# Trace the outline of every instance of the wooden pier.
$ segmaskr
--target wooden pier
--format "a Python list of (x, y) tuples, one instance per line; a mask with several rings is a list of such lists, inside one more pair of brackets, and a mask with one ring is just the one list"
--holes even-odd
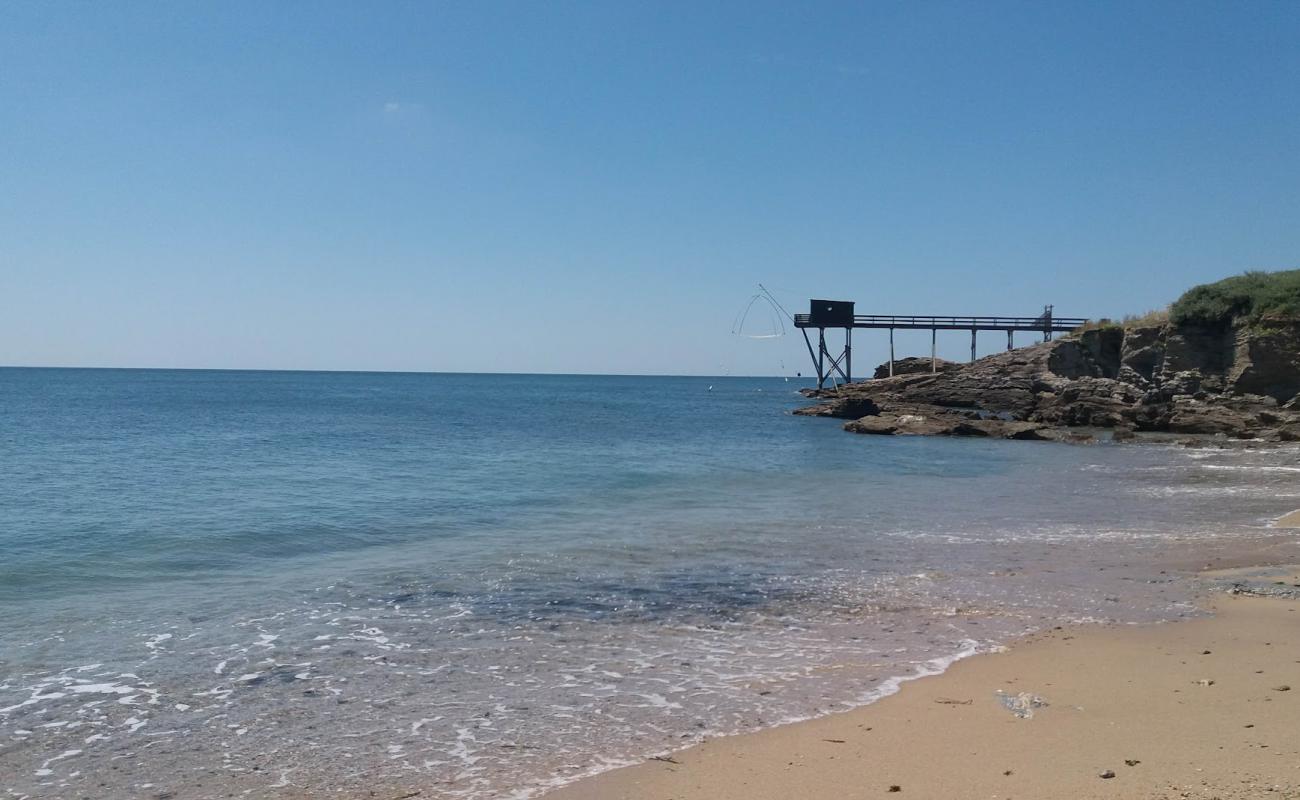
[[(1050, 340), (1055, 332), (1066, 332), (1079, 328), (1088, 322), (1087, 318), (1058, 317), (1053, 314), (1053, 305), (1045, 306), (1042, 314), (1034, 317), (974, 316), (859, 315), (854, 313), (854, 302), (812, 299), (808, 314), (796, 314), (793, 318), (795, 327), (801, 329), (818, 378), (818, 388), (823, 388), (826, 381), (838, 375), (845, 382), (851, 382), (852, 331), (857, 328), (888, 329), (890, 341), (889, 374), (894, 375), (894, 330), (931, 330), (932, 370), (937, 370), (937, 332), (941, 330), (969, 330), (971, 335), (971, 362), (976, 359), (977, 335), (979, 331), (1006, 331), (1009, 350), (1014, 348), (1014, 332), (1023, 331), (1041, 334), (1044, 341)], [(844, 330), (844, 348), (837, 356), (826, 345), (827, 328)], [(818, 330), (818, 348), (814, 350), (808, 331), (811, 327)]]

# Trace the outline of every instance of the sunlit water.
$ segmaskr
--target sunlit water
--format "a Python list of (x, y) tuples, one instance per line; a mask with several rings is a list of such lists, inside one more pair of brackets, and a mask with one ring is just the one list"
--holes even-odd
[(428, 797), (529, 797), (570, 778), (712, 737), (867, 703), (910, 678), (1033, 629), (1075, 620), (1149, 621), (1192, 614), (1190, 585), (1164, 565), (1270, 537), (1267, 520), (1300, 506), (1300, 459), (1295, 452), (849, 436), (834, 421), (793, 417), (796, 384), (767, 379), (37, 370), (0, 370), (0, 789), (15, 798), (358, 796), (373, 789), (420, 787)]

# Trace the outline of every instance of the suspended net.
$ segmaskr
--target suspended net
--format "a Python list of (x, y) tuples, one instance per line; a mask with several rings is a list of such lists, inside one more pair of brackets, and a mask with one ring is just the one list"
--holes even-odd
[(787, 331), (784, 320), (786, 312), (764, 291), (750, 297), (737, 314), (734, 320), (731, 333), (745, 338), (756, 339), (773, 339), (785, 336)]

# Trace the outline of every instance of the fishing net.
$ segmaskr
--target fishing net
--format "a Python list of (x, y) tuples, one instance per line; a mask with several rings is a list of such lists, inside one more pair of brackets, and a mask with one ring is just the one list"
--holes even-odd
[(745, 338), (756, 339), (773, 339), (785, 336), (787, 331), (784, 320), (785, 313), (770, 296), (764, 292), (752, 295), (737, 314), (734, 320), (731, 333)]

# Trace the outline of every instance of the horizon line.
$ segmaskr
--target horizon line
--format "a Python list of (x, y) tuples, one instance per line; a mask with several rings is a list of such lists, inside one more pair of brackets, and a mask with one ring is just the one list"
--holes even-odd
[(603, 373), (557, 372), (516, 372), (356, 369), (265, 368), (190, 367), (90, 366), (47, 365), (12, 365), (0, 364), (0, 370), (89, 370), (112, 371), (171, 371), (194, 372), (242, 372), (348, 374), (431, 375), (531, 376), (536, 377), (635, 377), (658, 378), (804, 378), (812, 376), (772, 374), (768, 375), (731, 375), (700, 373), (684, 374), (658, 373)]

